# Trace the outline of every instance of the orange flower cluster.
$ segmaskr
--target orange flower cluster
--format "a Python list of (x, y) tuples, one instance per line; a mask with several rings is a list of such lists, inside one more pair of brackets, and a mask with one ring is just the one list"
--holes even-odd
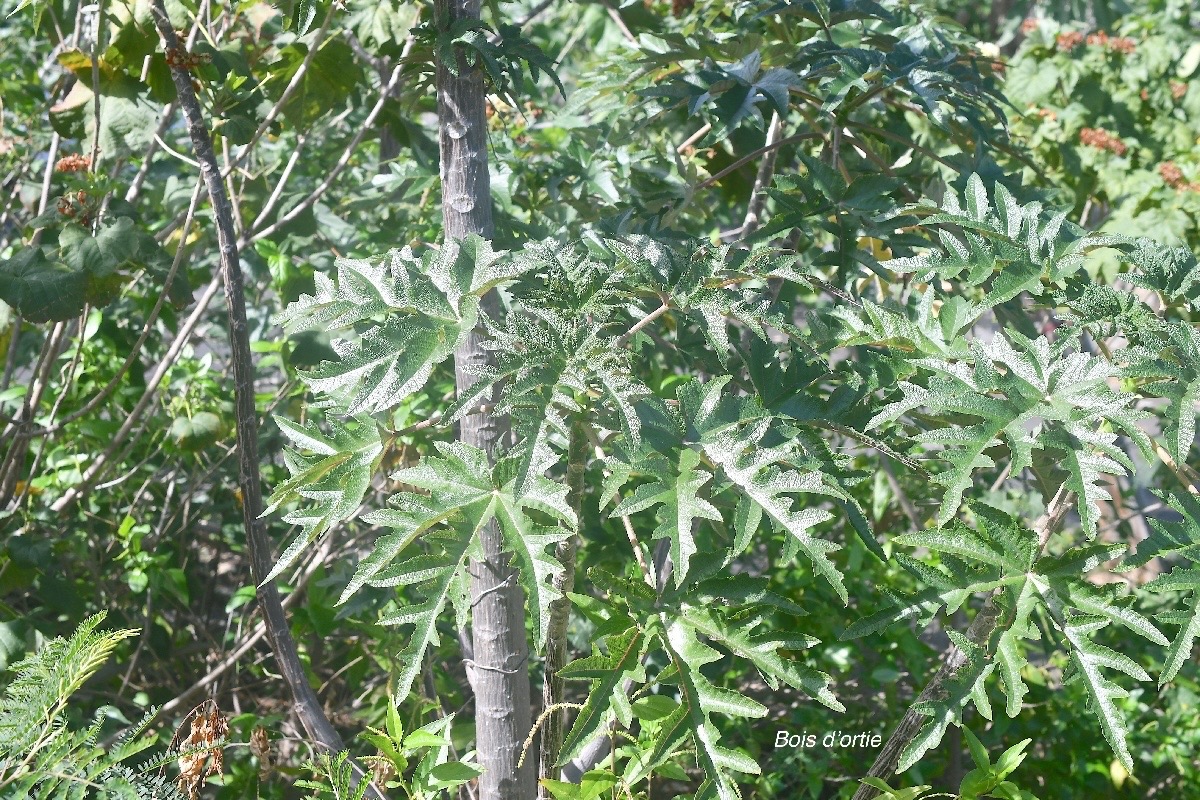
[(1066, 52), (1072, 50), (1084, 42), (1085, 38), (1082, 33), (1075, 31), (1068, 31), (1056, 35), (1056, 44), (1059, 50)]
[(1179, 81), (1170, 81), (1169, 84), (1172, 98), (1177, 101), (1182, 99), (1187, 94), (1188, 86), (1186, 83)]
[(1021, 33), (1027, 35), (1031, 34), (1039, 29), (1040, 25), (1039, 21), (1034, 17), (1027, 17), (1021, 22), (1020, 29)]
[(1164, 182), (1170, 187), (1179, 191), (1200, 192), (1200, 182), (1187, 182), (1184, 177), (1183, 171), (1172, 161), (1167, 161), (1160, 164), (1158, 168), (1159, 173)]
[(1119, 156), (1123, 156), (1127, 151), (1128, 147), (1121, 139), (1100, 128), (1083, 128), (1080, 133), (1080, 140), (1081, 144), (1103, 150), (1109, 151)]
[(1127, 55), (1132, 54), (1136, 49), (1136, 43), (1132, 38), (1126, 37), (1110, 37), (1106, 32), (1102, 31), (1087, 36), (1086, 41), (1089, 46), (1094, 46), (1103, 47), (1112, 51)]
[(91, 165), (91, 161), (90, 156), (79, 154), (69, 154), (58, 160), (55, 166), (55, 171), (61, 173), (79, 172), (88, 170)]

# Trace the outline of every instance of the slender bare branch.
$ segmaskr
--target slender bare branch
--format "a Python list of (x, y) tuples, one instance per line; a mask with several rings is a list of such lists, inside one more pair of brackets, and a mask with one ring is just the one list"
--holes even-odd
[[(544, 659), (543, 713), (538, 722), (546, 721), (542, 731), (539, 774), (541, 779), (557, 779), (559, 760), (565, 733), (564, 679), (557, 674), (567, 662), (567, 648), (566, 633), (570, 618), (571, 602), (566, 595), (574, 589), (576, 558), (580, 540), (577, 533), (556, 546), (555, 555), (564, 570), (554, 577), (553, 584), (563, 595), (552, 603)], [(572, 423), (568, 446), (567, 474), (568, 499), (577, 521), (582, 520), (582, 506), (588, 442), (586, 424), (579, 418)], [(539, 782), (539, 800), (550, 800), (551, 796), (545, 785)]]
[(60, 513), (80, 500), (90, 492), (132, 431), (136, 428), (157, 392), (159, 386), (185, 346), (221, 285), (219, 276), (212, 279), (201, 295), (192, 311), (179, 329), (166, 352), (146, 382), (146, 387), (138, 401), (127, 414), (106, 449), (89, 464), (78, 483), (71, 487), (51, 505), (52, 510)]
[(773, 177), (778, 150), (774, 145), (781, 139), (783, 126), (779, 113), (774, 111), (768, 129), (764, 146), (770, 148), (760, 163), (744, 220), (739, 234), (742, 239), (756, 231), (760, 224), (760, 218), (766, 203), (766, 189)]
[[(275, 584), (263, 581), (275, 562), (262, 514), (261, 476), (259, 470), (253, 356), (250, 350), (244, 286), (231, 204), (214, 151), (211, 135), (192, 87), (190, 75), (179, 66), (172, 66), (172, 76), (191, 140), (212, 205), (219, 247), (220, 273), (226, 301), (234, 385), (236, 432), (243, 521), (260, 607), (277, 664), (291, 692), (296, 712), (308, 735), (320, 745), (334, 752), (343, 749), (342, 739), (327, 718), (305, 672)], [(156, 27), (167, 51), (178, 51), (180, 46), (164, 6), (164, 0), (153, 0), (151, 10)]]
[(641, 330), (669, 311), (671, 306), (669, 300), (663, 299), (661, 305), (653, 311), (647, 314), (616, 340), (614, 344), (618, 347), (622, 346)]
[(694, 191), (699, 191), (716, 183), (726, 176), (763, 155), (786, 145), (801, 141), (823, 137), (823, 133), (819, 131), (807, 131), (784, 138), (764, 146), (738, 159), (728, 166), (695, 186)]

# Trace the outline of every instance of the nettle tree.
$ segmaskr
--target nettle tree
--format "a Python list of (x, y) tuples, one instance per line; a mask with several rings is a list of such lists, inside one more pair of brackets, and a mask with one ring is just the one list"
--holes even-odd
[[(697, 797), (798, 796), (798, 784), (776, 784), (765, 724), (782, 696), (828, 728), (888, 705), (843, 655), (857, 638), (879, 652), (922, 628), (948, 632), (941, 664), (895, 658), (911, 674), (903, 719), (885, 719), (887, 738), (865, 780), (839, 789), (868, 798), (907, 768), (923, 782), (940, 743), (1002, 702), (1011, 717), (1065, 670), (1126, 774), (1151, 759), (1132, 748), (1123, 697), (1139, 682), (1188, 680), (1200, 617), (1200, 513), (1192, 451), (1200, 360), (1193, 320), (1200, 279), (1193, 255), (1145, 240), (1091, 234), (1051, 207), (1025, 144), (1009, 139), (992, 59), (918, 5), (870, 0), (520, 5), (497, 7), (485, 25), (478, 0), (437, 0), (402, 18), (385, 5), (295, 3), (286, 25), (264, 22), (264, 8), (155, 3), (128, 18), (113, 14), (112, 49), (69, 53), (62, 66), (95, 91), (65, 111), (51, 141), (92, 155), (67, 175), (62, 207), (52, 204), (50, 160), (36, 214), (0, 261), (0, 296), (18, 312), (2, 385), (27, 351), (38, 380), (6, 419), (0, 490), (33, 531), (51, 530), (95, 483), (152, 396), (121, 382), (138, 349), (56, 425), (78, 363), (97, 361), (81, 334), (64, 377), (52, 369), (80, 314), (115, 317), (137, 283), (155, 315), (188, 303), (184, 246), (170, 259), (157, 242), (203, 227), (197, 265), (219, 270), (171, 341), (183, 345), (219, 286), (225, 287), (233, 403), (206, 377), (205, 408), (177, 438), (204, 448), (228, 428), (237, 432), (237, 504), (267, 635), (308, 738), (333, 754), (343, 747), (302, 660), (274, 582), (308, 561), (312, 630), (335, 629), (322, 592), (336, 585), (344, 614), (401, 631), (383, 724), (365, 736), (398, 775), (372, 788), (345, 754), (319, 759), (319, 793), (435, 797), (460, 788), (484, 800), (657, 795), (660, 786)], [(1030, 743), (1014, 742), (995, 763), (967, 731), (977, 769), (960, 778), (962, 796), (1028, 797), (1009, 780)], [(292, 447), (264, 510), (260, 492), (261, 380), (282, 383), (275, 422)], [(127, 152), (99, 179), (96, 148), (116, 119), (145, 135), (142, 166)], [(202, 177), (188, 200), (170, 169), (150, 165), (162, 137), (195, 155)], [(458, 688), (444, 658), (456, 649), (475, 699), (471, 708), (418, 725)], [(371, 539), (349, 571), (315, 546), (325, 536), (353, 542)], [(273, 302), (290, 345), (249, 341)], [(72, 424), (96, 423), (107, 454), (91, 460)], [(136, 199), (143, 181), (170, 199), (176, 222)], [(271, 272), (270, 292), (242, 278), (255, 250)], [(1159, 519), (1127, 500), (1149, 485), (1161, 491)], [(267, 535), (282, 519), (296, 530), (275, 562)], [(410, 247), (329, 263), (330, 252), (373, 252), (390, 240)], [(345, 144), (308, 134), (317, 124), (353, 130)], [(277, 211), (291, 174), (307, 188)], [(141, 535), (125, 507), (117, 538)], [(19, 175), (32, 172), (41, 151), (29, 144)], [(309, 393), (286, 404), (294, 373)], [(60, 427), (74, 461), (54, 455)], [(170, 111), (131, 119), (151, 100)], [(127, 205), (108, 195), (128, 177)], [(21, 759), (30, 739), (4, 741)], [(80, 109), (100, 99), (90, 128)], [(32, 488), (55, 496), (39, 509)]]
[[(302, 374), (313, 395), (305, 422), (276, 418), (289, 440), (291, 477), (269, 500), (300, 528), (272, 575), (357, 512), (382, 468), (416, 431), (460, 429), (412, 465), (390, 472), (391, 499), (362, 518), (383, 531), (344, 589), (342, 603), (371, 587), (398, 587), (383, 622), (412, 627), (393, 686), (397, 704), (413, 693), (431, 647), (456, 628), (475, 693), (482, 798), (532, 797), (529, 765), (540, 761), (541, 793), (560, 798), (646, 792), (651, 777), (696, 781), (695, 797), (740, 798), (739, 782), (765, 767), (721, 731), (733, 719), (767, 717), (768, 707), (711, 668), (729, 659), (838, 713), (845, 710), (804, 617), (812, 607), (844, 607), (843, 638), (874, 635), (897, 623), (946, 617), (950, 648), (880, 752), (856, 798), (887, 790), (883, 780), (920, 762), (971, 705), (987, 720), (999, 695), (1010, 717), (1021, 713), (1031, 658), (1063, 652), (1119, 765), (1134, 770), (1120, 701), (1133, 681), (1171, 682), (1189, 659), (1200, 624), (1195, 567), (1153, 568), (1165, 557), (1196, 558), (1200, 525), (1190, 457), (1200, 379), (1200, 340), (1189, 320), (1200, 284), (1194, 257), (1147, 241), (1089, 234), (999, 175), (984, 176), (921, 145), (952, 177), (939, 203), (877, 158), (853, 131), (879, 130), (853, 110), (880, 96), (899, 104), (926, 132), (981, 137), (992, 100), (985, 83), (954, 83), (963, 61), (880, 32), (889, 12), (873, 4), (780, 4), (761, 11), (811, 34), (797, 59), (771, 68), (758, 59), (673, 77), (643, 95), (717, 108), (719, 125), (774, 109), (773, 142), (796, 94), (809, 127), (792, 136), (826, 145), (775, 179), (769, 223), (756, 233), (764, 170), (739, 244), (717, 244), (670, 228), (681, 207), (503, 250), (493, 248), (482, 135), (482, 51), (470, 3), (439, 6), (446, 45), (438, 77), (442, 103), (442, 180), (447, 240), (364, 259), (343, 259), (280, 318), (287, 332), (328, 331), (338, 357)], [(1182, 484), (1161, 494), (1183, 520), (1152, 521), (1153, 534), (1133, 550), (1106, 525), (1117, 477), (1164, 474)], [(926, 494), (914, 504), (895, 480), (891, 501), (905, 506), (908, 530), (875, 530), (866, 506), (873, 472), (919, 480)], [(855, 565), (872, 558), (898, 562), (917, 588), (884, 607), (850, 607), (867, 589)], [(452, 359), (457, 372), (457, 398), (438, 414), (413, 423), (406, 404)], [(1024, 745), (964, 778), (963, 796), (1028, 796), (1007, 780)], [(1159, 675), (1102, 641), (1113, 626), (1165, 649)], [(1121, 263), (1125, 291), (1093, 278), (1088, 265), (1100, 253)], [(526, 719), (530, 672), (544, 681), (543, 703), (532, 732)], [(1134, 606), (1163, 591), (1177, 598), (1153, 619)], [(782, 576), (794, 561), (813, 576), (800, 594)], [(1130, 592), (1094, 578), (1133, 569)], [(1020, 486), (1025, 503), (997, 502), (1004, 485)], [(568, 629), (585, 630), (586, 647), (569, 648)], [(627, 541), (606, 534), (618, 520)], [(806, 103), (829, 115), (819, 126)], [(943, 92), (968, 110), (955, 115)]]

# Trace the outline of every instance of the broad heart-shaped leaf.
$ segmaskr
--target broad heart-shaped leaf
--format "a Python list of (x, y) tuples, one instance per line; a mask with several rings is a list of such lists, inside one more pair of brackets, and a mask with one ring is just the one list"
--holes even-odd
[[(418, 466), (396, 472), (393, 479), (429, 491), (428, 501), (411, 500), (405, 511), (425, 509), (426, 517), (411, 523), (418, 528), (440, 523), (455, 511), (469, 521), (476, 532), (495, 518), (503, 537), (506, 551), (513, 554), (519, 578), (527, 596), (539, 649), (544, 645), (549, 623), (549, 605), (562, 594), (553, 587), (551, 578), (561, 572), (563, 566), (545, 552), (547, 547), (569, 538), (578, 521), (566, 500), (566, 486), (542, 477), (534, 478), (521, 496), (515, 495), (512, 459), (502, 459), (492, 468), (483, 450), (459, 443), (437, 442), (438, 456), (426, 457)], [(533, 523), (526, 510), (533, 510), (550, 516), (569, 527), (547, 527)], [(382, 563), (371, 562), (371, 569), (383, 569)], [(401, 552), (389, 543), (387, 549)]]
[(687, 574), (691, 558), (696, 551), (694, 523), (701, 519), (721, 521), (721, 514), (714, 506), (697, 493), (713, 478), (712, 474), (703, 469), (697, 469), (700, 462), (700, 453), (684, 447), (678, 451), (678, 458), (671, 473), (661, 475), (657, 480), (640, 485), (610, 513), (614, 516), (626, 516), (657, 505), (662, 506), (660, 513), (662, 521), (655, 530), (654, 538), (668, 538), (671, 543), (671, 555), (674, 566), (676, 586), (681, 585)]
[(423, 387), (435, 366), (449, 357), (466, 330), (457, 323), (420, 316), (391, 317), (383, 325), (368, 329), (356, 344), (334, 339), (334, 348), (342, 360), (323, 362), (314, 369), (303, 374), (304, 381), (315, 391), (342, 398), (347, 414), (373, 413), (393, 408), (410, 395)]
[(632, 712), (625, 682), (641, 683), (646, 680), (643, 658), (654, 636), (635, 625), (623, 633), (609, 636), (605, 643), (607, 654), (596, 652), (589, 656), (571, 662), (560, 669), (558, 675), (565, 680), (592, 680), (584, 707), (579, 712), (563, 745), (560, 765), (570, 761), (592, 740), (612, 714), (625, 726), (632, 724)]
[(263, 516), (273, 513), (282, 505), (296, 500), (309, 501), (285, 516), (283, 520), (300, 526), (300, 532), (288, 546), (264, 582), (274, 579), (291, 565), (304, 549), (336, 523), (347, 518), (356, 511), (368, 488), (383, 451), (377, 426), (369, 417), (361, 417), (345, 422), (327, 418), (329, 433), (325, 433), (312, 419), (303, 425), (275, 416), (276, 423), (294, 447), (285, 451), (285, 462), (292, 476), (276, 488), (268, 500)]
[(9, 260), (0, 260), (0, 299), (11, 305), (26, 319), (33, 322), (62, 321), (78, 316), (86, 305), (102, 306), (114, 301), (120, 288), (129, 278), (123, 268), (144, 265), (140, 263), (160, 255), (153, 240), (136, 229), (134, 221), (127, 217), (118, 217), (101, 227), (95, 236), (77, 223), (64, 224), (59, 234), (57, 253), (50, 246), (22, 248)]
[[(1177, 520), (1149, 519), (1154, 532), (1139, 544), (1135, 554), (1130, 555), (1121, 565), (1122, 570), (1140, 567), (1154, 558), (1172, 555), (1186, 559), (1194, 565), (1200, 565), (1200, 498), (1186, 492), (1176, 490), (1169, 493), (1156, 491), (1182, 519)], [(1153, 592), (1174, 591), (1191, 592), (1188, 608), (1179, 615), (1179, 630), (1169, 646), (1158, 684), (1162, 686), (1174, 679), (1184, 664), (1190, 659), (1195, 640), (1200, 637), (1200, 569), (1175, 566), (1170, 573), (1162, 574), (1143, 588)]]
[(736, 621), (730, 622), (714, 611), (703, 607), (693, 607), (685, 609), (684, 616), (690, 626), (733, 653), (754, 663), (770, 687), (774, 689), (782, 682), (812, 697), (835, 711), (844, 712), (845, 708), (834, 696), (830, 688), (832, 676), (786, 658), (780, 654), (779, 649), (796, 650), (806, 649), (817, 643), (813, 638), (797, 634), (783, 634), (753, 630), (766, 623), (761, 613), (747, 620), (740, 613)]
[(1103, 429), (1106, 423), (1128, 435), (1145, 453), (1151, 448), (1148, 438), (1136, 423), (1146, 415), (1131, 408), (1135, 396), (1113, 392), (1106, 382), (1118, 372), (1113, 364), (1086, 353), (1065, 353), (1068, 336), (1051, 343), (1044, 336), (1032, 341), (1011, 330), (993, 337), (987, 345), (973, 344), (973, 359), (952, 360), (937, 358), (916, 359), (913, 363), (932, 374), (924, 386), (904, 380), (899, 384), (903, 398), (886, 406), (868, 422), (868, 431), (920, 407), (944, 417), (963, 414), (980, 422), (929, 429), (917, 435), (917, 441), (938, 445), (949, 468), (935, 478), (946, 488), (937, 520), (940, 527), (957, 514), (964, 492), (972, 486), (974, 471), (995, 466), (987, 451), (999, 444), (1008, 448), (1013, 475), (1031, 465), (1034, 447), (1057, 451), (1068, 474), (1068, 487), (1079, 496), (1082, 527), (1087, 535), (1093, 536), (1099, 516), (1099, 500), (1110, 499), (1100, 484), (1102, 474), (1121, 474), (1133, 464), (1115, 443), (1116, 435)]
[(79, 315), (84, 307), (89, 276), (61, 262), (49, 259), (40, 247), (26, 247), (17, 252), (11, 259), (0, 261), (0, 299), (12, 306), (26, 319), (32, 322), (42, 322), (67, 320)]

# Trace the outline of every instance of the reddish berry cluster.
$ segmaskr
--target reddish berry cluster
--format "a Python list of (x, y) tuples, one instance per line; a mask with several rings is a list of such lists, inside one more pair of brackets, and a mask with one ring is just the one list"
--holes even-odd
[(1169, 83), (1172, 98), (1177, 101), (1181, 100), (1187, 93), (1188, 89), (1187, 83), (1172, 80)]
[(1182, 171), (1173, 161), (1167, 161), (1160, 164), (1158, 168), (1160, 175), (1165, 183), (1173, 188), (1179, 188), (1184, 182), (1184, 176)]
[(1190, 182), (1186, 181), (1182, 170), (1172, 161), (1167, 161), (1160, 164), (1158, 168), (1159, 173), (1164, 182), (1170, 187), (1179, 191), (1200, 192), (1200, 182)]
[(1066, 52), (1072, 50), (1083, 43), (1085, 38), (1083, 34), (1077, 31), (1069, 31), (1060, 33), (1056, 37), (1056, 43), (1058, 50)]
[(1031, 34), (1039, 29), (1040, 24), (1037, 18), (1033, 17), (1027, 17), (1021, 22), (1020, 29), (1021, 33), (1027, 35)]
[(1136, 49), (1136, 42), (1130, 37), (1114, 37), (1103, 31), (1084, 36), (1080, 31), (1067, 31), (1057, 34), (1056, 39), (1056, 46), (1060, 51), (1069, 52), (1086, 42), (1088, 46), (1105, 48), (1111, 51), (1127, 55), (1132, 54)]
[(1089, 35), (1086, 40), (1087, 44), (1091, 46), (1103, 47), (1112, 51), (1127, 55), (1132, 54), (1136, 49), (1136, 43), (1132, 38), (1126, 37), (1110, 37), (1105, 31), (1102, 31)]
[(83, 154), (68, 154), (57, 161), (55, 167), (55, 171), (61, 173), (69, 173), (87, 171), (91, 165), (91, 157)]
[(1109, 151), (1119, 156), (1123, 156), (1128, 150), (1127, 145), (1119, 138), (1100, 128), (1083, 128), (1079, 137), (1081, 144), (1103, 150)]

